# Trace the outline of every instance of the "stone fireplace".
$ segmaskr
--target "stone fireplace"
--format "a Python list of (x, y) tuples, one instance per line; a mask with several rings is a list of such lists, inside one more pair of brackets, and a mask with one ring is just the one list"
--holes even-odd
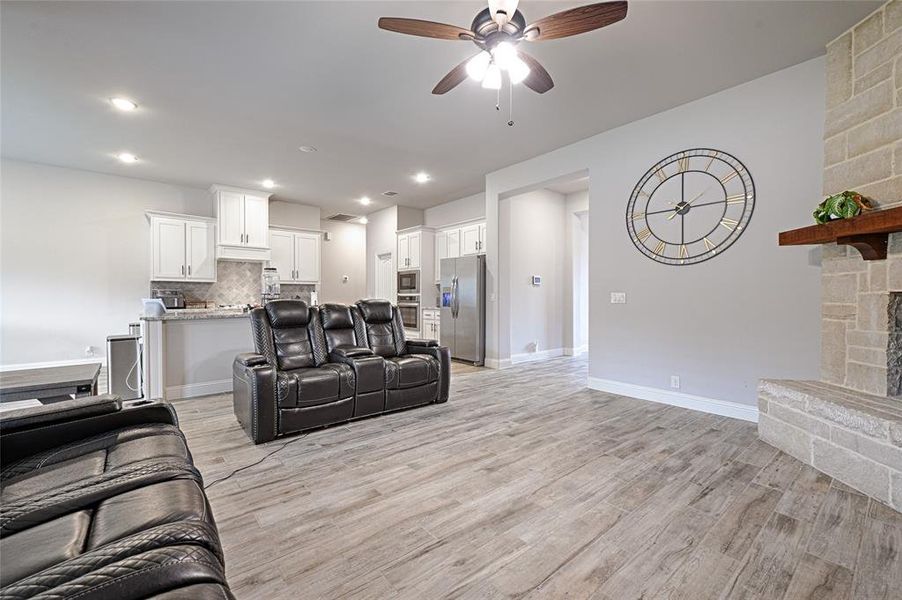
[[(863, 260), (857, 249), (846, 245), (824, 244), (822, 259), (822, 321), (821, 382), (763, 380), (759, 387), (759, 437), (773, 445), (871, 497), (902, 511), (902, 233), (890, 234), (886, 260)], [(823, 193), (827, 195), (853, 189), (875, 200), (881, 209), (902, 205), (902, 0), (891, 0), (827, 46), (827, 77)]]

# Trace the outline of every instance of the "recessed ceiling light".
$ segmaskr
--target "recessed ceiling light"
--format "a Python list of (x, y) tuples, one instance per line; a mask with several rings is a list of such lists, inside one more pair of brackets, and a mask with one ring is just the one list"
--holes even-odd
[(317, 152), (317, 148), (312, 146), (308, 146), (304, 145), (306, 146), (299, 146), (298, 150), (305, 153), (310, 153)]
[(414, 176), (414, 180), (418, 183), (422, 184), (430, 181), (431, 179), (430, 175), (424, 172), (419, 172)]
[(138, 106), (135, 102), (127, 98), (121, 97), (114, 97), (110, 99), (111, 104), (116, 108), (122, 111), (134, 111)]
[(365, 196), (364, 196), (359, 199), (359, 201), (362, 205), (366, 206), (371, 204), (371, 201), (369, 197)]
[(117, 159), (124, 163), (131, 164), (138, 162), (139, 158), (135, 155), (127, 152), (122, 152), (117, 155)]
[(276, 184), (275, 183), (272, 179), (266, 179), (261, 182), (261, 183), (264, 188), (270, 189), (274, 188)]
[(365, 216), (359, 218), (359, 223), (362, 224), (366, 225), (368, 222), (368, 218)]

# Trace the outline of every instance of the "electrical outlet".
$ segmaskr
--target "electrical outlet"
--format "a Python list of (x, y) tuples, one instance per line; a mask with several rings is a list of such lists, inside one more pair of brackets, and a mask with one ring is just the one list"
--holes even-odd
[(677, 375), (672, 375), (670, 379), (670, 384), (671, 388), (676, 389), (680, 389), (680, 377)]
[(610, 297), (610, 304), (624, 304), (627, 302), (626, 297), (626, 292), (611, 292)]

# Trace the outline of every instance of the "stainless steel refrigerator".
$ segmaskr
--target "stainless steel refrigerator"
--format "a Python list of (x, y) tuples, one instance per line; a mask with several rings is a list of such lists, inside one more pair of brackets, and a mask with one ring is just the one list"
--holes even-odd
[(455, 258), (448, 258), (441, 260), (441, 288), (441, 324), (440, 329), (441, 345), (449, 347), (452, 358), (478, 365), (484, 365), (485, 349), (485, 256), (477, 255)]

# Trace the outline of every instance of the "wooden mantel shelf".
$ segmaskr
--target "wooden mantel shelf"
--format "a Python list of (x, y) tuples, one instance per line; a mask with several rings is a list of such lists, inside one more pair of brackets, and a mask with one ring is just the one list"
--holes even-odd
[(863, 260), (881, 260), (887, 257), (888, 239), (889, 233), (902, 232), (902, 206), (892, 208), (872, 211), (852, 218), (836, 220), (822, 225), (814, 225), (782, 232), (779, 235), (779, 246), (824, 244), (833, 242), (854, 246), (861, 253)]

